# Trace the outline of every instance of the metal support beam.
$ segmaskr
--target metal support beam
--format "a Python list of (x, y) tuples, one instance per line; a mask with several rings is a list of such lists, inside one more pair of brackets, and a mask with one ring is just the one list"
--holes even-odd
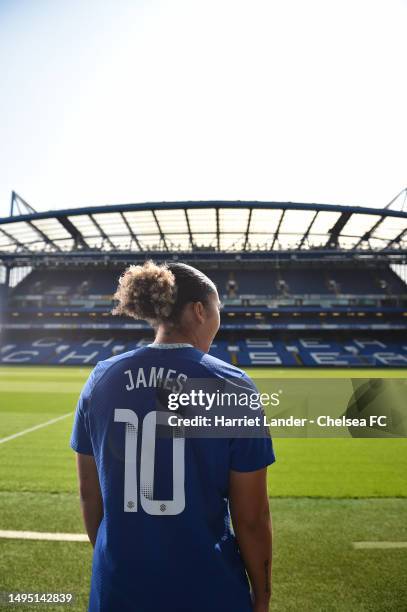
[(403, 211), (406, 200), (407, 194), (407, 187), (403, 189), (384, 207), (384, 209), (390, 209), (391, 206), (396, 202), (398, 198), (404, 194), (404, 200), (401, 208)]
[(286, 209), (283, 209), (275, 234), (273, 240), (271, 248), (272, 251), (274, 248), (274, 246), (278, 238), (279, 232), (283, 219), (285, 215)]
[(388, 242), (388, 243), (385, 248), (386, 249), (390, 248), (393, 244), (399, 244), (405, 235), (407, 235), (407, 228), (406, 228), (395, 237), (395, 238)]
[[(245, 262), (255, 262), (262, 266), (267, 265), (271, 262), (287, 263), (302, 262), (306, 264), (313, 262), (319, 265), (322, 261), (329, 265), (336, 265), (338, 254), (336, 249), (316, 248), (296, 250), (291, 249), (268, 251), (259, 251), (221, 252), (205, 250), (192, 252), (188, 251), (179, 251), (179, 257), (195, 266), (193, 262), (224, 263), (232, 263), (236, 267), (236, 255), (240, 256), (239, 264)], [(100, 250), (95, 250), (91, 252), (78, 251), (60, 252), (37, 252), (29, 251), (13, 253), (0, 251), (0, 261), (3, 265), (20, 266), (49, 266), (55, 263), (72, 266), (76, 265), (81, 266), (90, 264), (94, 266), (100, 264), (105, 267), (106, 261), (119, 266), (145, 261), (146, 252), (104, 252)], [(407, 264), (407, 248), (394, 248), (396, 249), (377, 250), (371, 253), (370, 262), (385, 264), (396, 263)], [(357, 264), (360, 255), (366, 255), (366, 250), (341, 250), (341, 256), (348, 262)], [(159, 254), (155, 251), (150, 251), (146, 253), (159, 260), (165, 260), (166, 252)]]
[(312, 219), (305, 232), (303, 235), (301, 240), (298, 246), (299, 249), (301, 249), (309, 235), (314, 222), (319, 213), (319, 211), (316, 211), (312, 218)]
[[(14, 209), (16, 208), (18, 212), (18, 215), (30, 213), (36, 213), (36, 210), (30, 205), (20, 196), (16, 192), (12, 191), (11, 195), (10, 216), (14, 216)], [(20, 206), (24, 209), (21, 213)]]
[(7, 238), (11, 239), (13, 243), (22, 248), (22, 249), (30, 252), (30, 248), (29, 250), (26, 245), (25, 245), (19, 241), (11, 234), (5, 230), (1, 227), (0, 228), (0, 232), (6, 236)]
[(11, 267), (7, 265), (5, 268), (6, 272), (5, 279), (5, 284), (9, 289), (10, 285)]
[(368, 241), (371, 237), (374, 232), (379, 226), (383, 221), (385, 218), (385, 216), (383, 216), (364, 234), (354, 246), (353, 248), (356, 249), (364, 242)]
[(327, 242), (324, 248), (332, 248), (337, 247), (340, 234), (343, 228), (351, 217), (352, 213), (348, 212), (343, 212), (340, 216), (333, 227), (329, 231), (329, 237)]
[(38, 228), (36, 227), (32, 221), (27, 221), (28, 225), (43, 239), (46, 244), (48, 244), (54, 248), (58, 251), (61, 251), (61, 248), (48, 236)]
[(248, 220), (245, 233), (245, 239), (243, 247), (243, 250), (246, 251), (249, 237), (249, 233), (251, 220), (252, 216), (253, 208), (251, 208), (250, 207), (249, 212)]
[(82, 234), (76, 226), (66, 217), (59, 217), (58, 220), (59, 222), (64, 228), (72, 237), (76, 246), (81, 245), (83, 248), (88, 249), (90, 248)]
[(152, 213), (155, 221), (162, 241), (166, 250), (169, 251), (168, 246), (165, 239), (165, 236), (162, 230), (157, 217), (156, 212), (155, 210), (152, 210)]
[(132, 238), (136, 243), (140, 251), (143, 251), (143, 249), (137, 237), (134, 233), (131, 227), (123, 213), (124, 212), (120, 212), (120, 214)]
[(184, 211), (187, 225), (189, 237), (190, 245), (191, 249), (194, 249), (194, 245), (192, 232), (191, 229), (190, 222), (187, 209), (185, 207)]
[(90, 214), (89, 216), (97, 228), (101, 235), (103, 239), (107, 241), (113, 249), (117, 249), (116, 248), (114, 244), (107, 234), (104, 231), (100, 225), (96, 220), (94, 217), (94, 215)]

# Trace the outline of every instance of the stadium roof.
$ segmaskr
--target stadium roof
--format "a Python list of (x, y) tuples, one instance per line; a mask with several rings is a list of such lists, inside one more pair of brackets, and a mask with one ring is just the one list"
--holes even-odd
[[(407, 251), (407, 213), (388, 209), (322, 204), (307, 204), (284, 202), (226, 201), (172, 202), (96, 206), (41, 212), (36, 212), (26, 204), (22, 214), (0, 218), (0, 255), (15, 255), (48, 253), (101, 252), (184, 252), (201, 251), (227, 252), (332, 249), (343, 251), (361, 250), (370, 252)], [(12, 194), (24, 204), (17, 194)]]

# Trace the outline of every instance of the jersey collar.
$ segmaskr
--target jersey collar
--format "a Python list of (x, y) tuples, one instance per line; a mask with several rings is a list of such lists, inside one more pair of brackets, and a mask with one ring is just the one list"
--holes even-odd
[(159, 349), (168, 349), (187, 348), (193, 348), (193, 345), (189, 343), (152, 343), (146, 346), (150, 347), (148, 348)]

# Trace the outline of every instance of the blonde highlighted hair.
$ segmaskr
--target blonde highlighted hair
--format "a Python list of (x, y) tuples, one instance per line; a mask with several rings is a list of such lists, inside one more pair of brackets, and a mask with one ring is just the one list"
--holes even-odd
[(175, 322), (181, 313), (186, 303), (199, 301), (206, 303), (208, 294), (216, 291), (215, 285), (205, 274), (189, 265), (179, 262), (159, 265), (148, 259), (143, 265), (132, 265), (128, 267), (119, 279), (118, 287), (113, 297), (118, 303), (111, 312), (115, 315), (127, 315), (137, 319), (145, 320), (154, 326), (164, 322)]

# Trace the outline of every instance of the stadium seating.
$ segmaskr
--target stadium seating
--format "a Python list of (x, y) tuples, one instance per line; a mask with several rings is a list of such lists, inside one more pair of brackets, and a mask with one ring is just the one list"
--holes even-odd
[[(277, 268), (265, 270), (238, 270), (233, 273), (237, 286), (236, 294), (241, 295), (307, 295), (334, 294), (338, 292), (342, 294), (357, 295), (364, 294), (369, 295), (395, 295), (407, 292), (405, 284), (390, 268), (369, 269), (352, 267), (344, 268), (336, 267), (334, 271), (330, 268)], [(208, 273), (217, 285), (219, 290), (224, 296), (227, 292), (228, 272), (210, 271)]]
[[(223, 339), (215, 341), (210, 352), (218, 358), (242, 366), (300, 366), (317, 367), (344, 366), (373, 367), (407, 367), (407, 344), (393, 339), (384, 341), (370, 337), (353, 337), (348, 340), (328, 340), (322, 337), (309, 337), (304, 336), (291, 340), (272, 340), (266, 337), (232, 341)], [(4, 341), (0, 349), (0, 364), (92, 365), (115, 354), (129, 351), (152, 341), (152, 336), (140, 336), (133, 340), (104, 332), (103, 336), (99, 334), (90, 332), (74, 335), (65, 332), (33, 335), (29, 341), (22, 336), (17, 339), (17, 334)]]
[(75, 295), (102, 295), (106, 294), (110, 295), (114, 292), (120, 272), (92, 267), (88, 269), (73, 270), (71, 269), (58, 270), (34, 270), (19, 283), (14, 291), (14, 295), (60, 295), (64, 296)]
[[(331, 267), (316, 266), (307, 268), (292, 265), (283, 267), (247, 269), (226, 269), (212, 268), (205, 271), (215, 281), (224, 302), (219, 338), (210, 349), (213, 355), (240, 366), (308, 366), (407, 367), (407, 316), (407, 286), (389, 267), (366, 268), (350, 268), (346, 265)], [(14, 288), (2, 307), (0, 357), (0, 364), (92, 365), (115, 354), (131, 350), (153, 338), (146, 322), (111, 316), (112, 298), (122, 269), (102, 269), (90, 265), (76, 269), (34, 269)], [(3, 293), (0, 286), (0, 305)]]
[[(236, 285), (234, 290), (235, 296), (256, 296), (261, 295), (274, 296), (333, 295), (339, 293), (343, 295), (407, 295), (407, 286), (390, 268), (371, 269), (345, 268), (338, 267), (334, 270), (326, 268), (291, 268), (279, 268), (229, 271), (215, 269), (206, 271), (216, 284), (221, 295), (228, 297), (228, 283), (232, 277)], [(101, 269), (91, 267), (87, 269), (71, 270), (33, 270), (14, 290), (12, 296), (18, 298), (37, 296), (41, 298), (41, 305), (59, 305), (76, 299), (99, 296), (111, 297), (115, 290), (121, 270)]]

